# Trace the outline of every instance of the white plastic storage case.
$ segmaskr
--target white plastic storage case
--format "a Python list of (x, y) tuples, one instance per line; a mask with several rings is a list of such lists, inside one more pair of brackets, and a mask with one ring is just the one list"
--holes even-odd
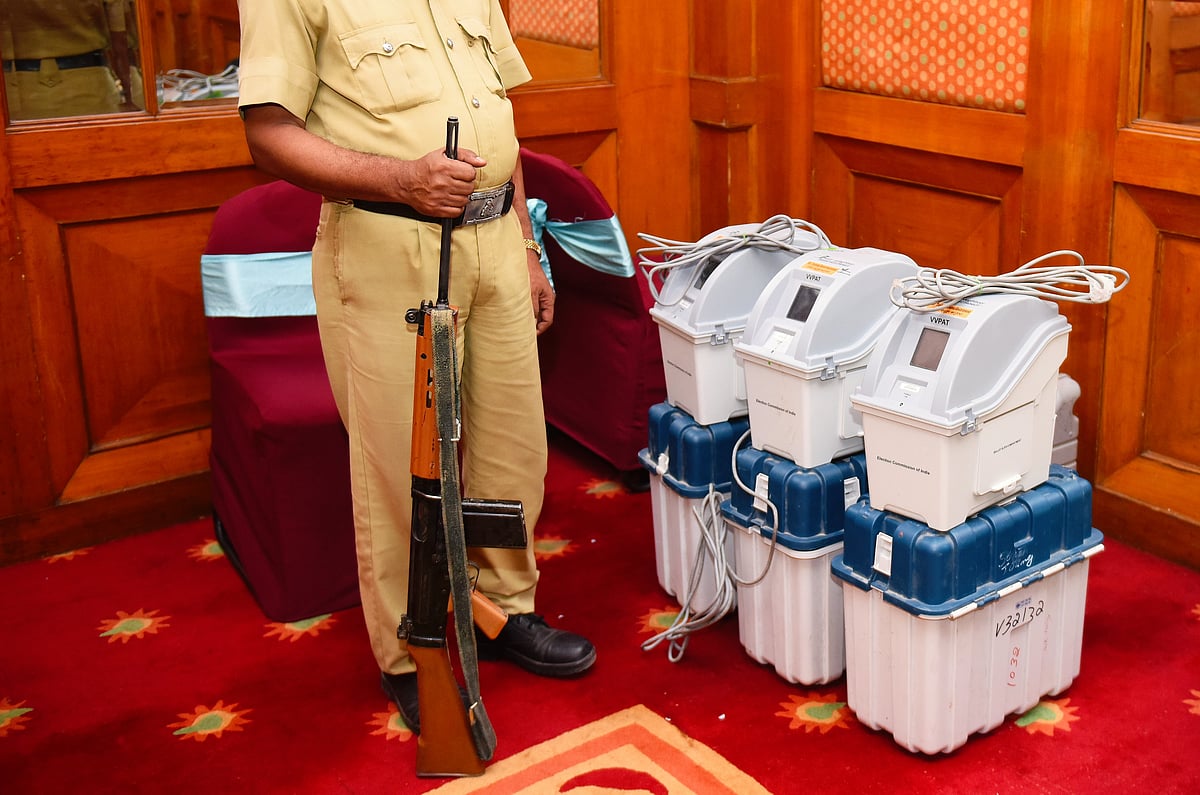
[[(659, 292), (659, 299), (649, 312), (658, 325), (663, 358), (667, 402), (690, 413), (701, 425), (722, 422), (747, 413), (744, 375), (731, 347), (743, 332), (748, 315), (765, 285), (797, 254), (782, 249), (742, 248), (727, 256), (715, 255), (670, 271)], [(757, 231), (760, 225), (739, 225), (721, 229), (701, 239), (700, 243)], [(791, 245), (801, 249), (816, 249), (820, 243), (814, 233), (798, 230)]]
[(1004, 505), (991, 507), (948, 532), (935, 531), (920, 522), (870, 508), (865, 500), (847, 509), (844, 551), (833, 560), (833, 574), (843, 583), (846, 628), (848, 705), (866, 726), (891, 732), (896, 742), (908, 750), (931, 754), (949, 752), (965, 744), (970, 735), (998, 727), (1007, 715), (1028, 712), (1042, 697), (1063, 692), (1079, 675), (1089, 558), (1103, 549), (1101, 533), (1091, 527), (1091, 485), (1073, 471), (1053, 464), (1047, 482)]
[(889, 299), (893, 280), (916, 274), (917, 264), (905, 255), (873, 248), (813, 252), (794, 259), (765, 286), (747, 320), (745, 330), (733, 348), (743, 367), (753, 447), (781, 455), (804, 467), (814, 467), (863, 449), (861, 420), (849, 400), (865, 373), (868, 358), (888, 320), (900, 310)]
[(1056, 400), (1056, 411), (1051, 462), (1073, 469), (1076, 468), (1079, 430), (1079, 419), (1074, 413), (1075, 404), (1081, 394), (1081, 386), (1068, 375), (1060, 373), (1058, 377)]
[[(749, 427), (745, 417), (708, 425), (700, 425), (686, 412), (663, 402), (649, 408), (649, 446), (638, 453), (641, 463), (650, 472), (650, 489), (657, 573), (660, 586), (683, 606), (701, 542), (702, 525), (692, 509), (701, 509), (711, 490), (715, 495), (711, 514), (718, 529), (723, 530), (718, 502), (729, 497), (734, 447)], [(707, 559), (688, 606), (695, 610), (703, 610), (714, 600), (717, 582), (712, 559)], [(731, 540), (724, 548), (727, 559), (732, 560), (735, 553)]]
[[(766, 572), (758, 584), (737, 586), (739, 638), (749, 657), (770, 665), (787, 681), (805, 684), (827, 683), (841, 676), (845, 669), (843, 601), (841, 585), (831, 577), (832, 558), (841, 551), (846, 507), (859, 499), (866, 486), (865, 458), (860, 454), (808, 469), (756, 448), (743, 448), (736, 455), (737, 478), (755, 493), (750, 494), (735, 483), (721, 509), (729, 531), (736, 539), (736, 567), (740, 580), (749, 581)], [(763, 497), (772, 502), (778, 513), (778, 530)]]
[(1044, 482), (1049, 468), (1057, 404), (1058, 370), (1066, 355), (1069, 325), (1054, 303), (1028, 296), (989, 293), (928, 314), (905, 310), (892, 317), (873, 352), (858, 392), (850, 400), (861, 411), (873, 507), (919, 519), (935, 529), (949, 530), (977, 511)]

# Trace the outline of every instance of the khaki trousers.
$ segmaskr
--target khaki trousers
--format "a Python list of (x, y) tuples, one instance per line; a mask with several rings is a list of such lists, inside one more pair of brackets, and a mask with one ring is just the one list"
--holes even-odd
[(38, 119), (114, 113), (121, 109), (121, 95), (111, 69), (103, 66), (59, 70), (52, 59), (47, 59), (41, 72), (18, 72), (6, 71), (5, 79), (10, 118), (14, 120)]
[[(415, 327), (404, 322), (405, 311), (437, 296), (440, 226), (366, 211), (325, 201), (313, 254), (313, 279), (322, 344), (335, 399), (349, 434), (358, 564), (363, 609), (372, 647), (380, 669), (393, 674), (415, 668), (396, 632), (407, 602), (411, 508), (410, 458), (415, 344)], [(470, 558), (480, 566), (478, 588), (510, 613), (532, 612), (538, 575), (532, 549), (533, 530), (542, 506), (547, 449), (533, 313), (525, 251), (514, 212), (499, 219), (453, 231), (449, 302), (458, 308), (458, 340), (463, 421), (462, 476), (465, 496), (522, 501), (530, 543), (525, 550), (470, 549)]]

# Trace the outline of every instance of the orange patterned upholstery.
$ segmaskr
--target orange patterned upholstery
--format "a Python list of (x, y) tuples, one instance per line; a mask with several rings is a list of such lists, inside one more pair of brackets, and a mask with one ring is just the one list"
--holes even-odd
[(1020, 113), (1025, 105), (1031, 0), (988, 0), (971, 4), (941, 0), (823, 0), (821, 24), (821, 67), (824, 86), (917, 100)]
[(599, 12), (597, 0), (511, 0), (508, 16), (510, 27), (514, 36), (585, 49), (593, 49), (599, 47)]

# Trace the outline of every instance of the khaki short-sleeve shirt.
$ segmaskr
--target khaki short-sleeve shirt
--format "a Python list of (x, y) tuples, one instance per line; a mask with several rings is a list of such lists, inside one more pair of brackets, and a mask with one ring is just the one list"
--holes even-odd
[(460, 119), (460, 145), (489, 160), (479, 177), (479, 186), (488, 187), (506, 182), (515, 167), (518, 145), (507, 90), (530, 79), (529, 71), (514, 44), (498, 0), (238, 0), (242, 32), (240, 60), (239, 107), (273, 102), (306, 122), (306, 129), (336, 144), (358, 151), (415, 159), (445, 144), (447, 116)]
[(110, 32), (124, 32), (126, 28), (125, 14), (126, 0), (58, 0), (51, 2), (28, 0), (0, 0), (0, 19), (4, 19), (9, 36), (0, 36), (0, 51), (5, 59), (37, 59), (73, 56), (106, 49), (110, 43)]

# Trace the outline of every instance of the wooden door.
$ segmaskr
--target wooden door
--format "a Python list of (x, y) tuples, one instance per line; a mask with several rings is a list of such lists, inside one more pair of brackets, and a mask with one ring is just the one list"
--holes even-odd
[[(1200, 324), (1193, 302), (1200, 298), (1200, 132), (1200, 91), (1193, 81), (1200, 77), (1200, 4), (1131, 2), (1127, 18), (1129, 37), (1120, 118), (1113, 156), (1114, 185), (1112, 257), (1132, 272), (1129, 294), (1112, 303), (1106, 334), (1096, 472), (1098, 514), (1122, 528), (1123, 536), (1165, 557), (1200, 567), (1200, 353)], [(1175, 73), (1167, 80), (1158, 71), (1164, 67)]]

